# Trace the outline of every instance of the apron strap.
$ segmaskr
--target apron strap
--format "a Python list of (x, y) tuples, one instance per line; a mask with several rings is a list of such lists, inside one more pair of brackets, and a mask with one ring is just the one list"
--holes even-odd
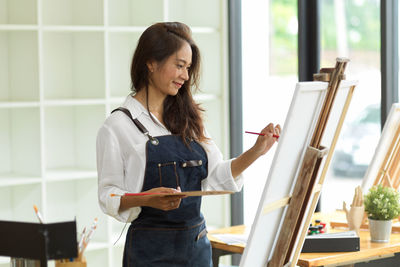
[(140, 121), (135, 118), (133, 118), (129, 110), (123, 107), (119, 107), (110, 112), (112, 113), (116, 111), (121, 111), (127, 115), (133, 122), (138, 129), (145, 135), (148, 137), (152, 144), (157, 145), (158, 145), (159, 141), (155, 138), (150, 135), (149, 132)]

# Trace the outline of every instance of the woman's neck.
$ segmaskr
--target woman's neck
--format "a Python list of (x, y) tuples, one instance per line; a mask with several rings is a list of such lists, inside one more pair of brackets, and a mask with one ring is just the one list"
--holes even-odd
[[(134, 98), (138, 100), (146, 109), (148, 108), (151, 113), (155, 116), (156, 116), (159, 121), (162, 122), (163, 108), (163, 104), (165, 97), (164, 95), (157, 94), (157, 93), (153, 91), (149, 88), (148, 90), (144, 89), (140, 90), (139, 92), (134, 95)], [(148, 98), (147, 95), (147, 91), (148, 93)]]

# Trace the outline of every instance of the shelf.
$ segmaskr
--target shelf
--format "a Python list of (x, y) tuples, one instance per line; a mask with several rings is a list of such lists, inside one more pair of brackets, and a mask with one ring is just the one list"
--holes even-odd
[(38, 46), (37, 31), (0, 31), (0, 58), (2, 59), (0, 62), (0, 101), (32, 101), (39, 100), (38, 66)]
[[(37, 9), (36, 11), (37, 1), (35, 0), (2, 0), (0, 3), (0, 24), (37, 24)], [(23, 8), (20, 7), (23, 6)]]
[(148, 27), (142, 26), (109, 26), (105, 29), (109, 32), (115, 32), (130, 33), (128, 32), (135, 33), (140, 33), (144, 32), (144, 30)]
[[(108, 7), (109, 11), (108, 18), (109, 16), (109, 25), (120, 26), (148, 26), (152, 24), (163, 20), (163, 0), (153, 0), (149, 1), (137, 0), (119, 0), (117, 1), (109, 1)], [(146, 14), (145, 16), (142, 14)]]
[(96, 163), (95, 158), (96, 152), (95, 143), (98, 129), (104, 121), (105, 115), (105, 105), (97, 106), (73, 106), (45, 107), (45, 146), (46, 170), (63, 169), (92, 170), (96, 170)]
[(103, 32), (105, 28), (103, 27), (105, 26), (83, 26), (77, 25), (79, 26), (61, 25), (46, 25), (41, 27), (42, 28), (44, 32)]
[(48, 182), (55, 182), (68, 180), (72, 180), (89, 179), (97, 178), (97, 171), (94, 169), (90, 170), (88, 169), (84, 170), (86, 169), (68, 168), (70, 169), (51, 169), (47, 170), (45, 175)]
[(6, 264), (10, 264), (10, 257), (0, 256), (0, 263), (1, 265)]
[(110, 93), (111, 97), (122, 97), (128, 95), (130, 92), (131, 81), (130, 76), (130, 67), (133, 54), (135, 48), (136, 48), (138, 39), (139, 39), (141, 33), (109, 33), (109, 75)]
[[(85, 253), (89, 267), (121, 266), (125, 237), (130, 224), (127, 224), (118, 242), (114, 245), (125, 224), (117, 221), (102, 212), (98, 203), (96, 159), (96, 139), (98, 130), (113, 109), (121, 105), (131, 92), (130, 67), (133, 54), (140, 36), (149, 25), (163, 21), (182, 21), (190, 26), (195, 40), (200, 47), (202, 60), (201, 90), (193, 97), (207, 110), (207, 114), (219, 114), (205, 121), (208, 129), (218, 145), (225, 144), (226, 111), (222, 101), (226, 94), (226, 57), (223, 53), (226, 43), (225, 36), (226, 16), (224, 8), (228, 1), (202, 0), (115, 0), (0, 0), (0, 220), (10, 220), (30, 222), (39, 222), (32, 206), (37, 205), (46, 223), (76, 220), (78, 237), (84, 226), (89, 228), (96, 216), (100, 222)], [(217, 210), (211, 215), (216, 217), (209, 220), (215, 225), (220, 219), (220, 210), (227, 202), (216, 204)], [(0, 258), (0, 267), (9, 265), (9, 257)], [(49, 261), (49, 267), (55, 267), (55, 261)]]
[(0, 109), (20, 108), (39, 107), (40, 105), (40, 103), (38, 102), (32, 102), (28, 101), (20, 102), (1, 102), (0, 100)]
[(105, 94), (104, 65), (104, 34), (95, 32), (45, 32), (43, 35), (43, 66), (45, 75), (44, 78), (44, 95), (45, 99), (69, 99), (104, 98)]
[(0, 24), (0, 31), (17, 31), (38, 30), (39, 28), (39, 26), (37, 25), (19, 24)]
[(0, 220), (9, 220), (16, 221), (33, 222), (37, 223), (38, 221), (32, 205), (36, 205), (40, 208), (42, 203), (41, 198), (42, 193), (40, 184), (32, 184), (34, 185), (24, 186), (0, 187)]
[[(168, 21), (179, 21), (184, 23), (192, 27), (207, 27), (220, 28), (221, 16), (221, 1), (209, 0), (204, 0), (200, 1), (196, 0), (175, 0), (171, 1), (168, 1), (169, 5), (168, 8), (169, 14)], [(207, 14), (206, 19), (204, 14)]]
[(56, 183), (48, 183), (46, 187), (46, 193), (48, 200), (46, 214), (46, 222), (53, 222), (73, 220), (76, 218), (77, 226), (77, 232), (80, 234), (85, 226), (88, 232), (95, 218), (98, 218), (97, 228), (93, 234), (90, 245), (96, 244), (98, 242), (108, 244), (107, 225), (107, 216), (102, 213), (98, 204), (97, 191), (97, 187), (93, 186), (93, 180), (72, 180)]
[(53, 107), (60, 106), (80, 106), (99, 105), (104, 104), (107, 102), (103, 99), (63, 99), (59, 100), (55, 99), (53, 100), (44, 100), (43, 103), (44, 106), (48, 107), (55, 106)]
[(42, 5), (43, 23), (46, 25), (103, 25), (103, 18), (104, 14), (103, 7), (103, 1), (93, 0), (42, 0)]
[(0, 151), (0, 176), (11, 173), (16, 176), (35, 177), (41, 176), (40, 143), (40, 123), (39, 108), (21, 108), (19, 109), (0, 109), (0, 147), (2, 148)]
[(7, 174), (8, 173), (4, 174), (0, 174), (0, 187), (14, 186), (19, 185), (23, 185), (40, 184), (42, 180), (42, 178), (40, 177), (31, 177), (23, 176), (16, 174), (11, 173)]

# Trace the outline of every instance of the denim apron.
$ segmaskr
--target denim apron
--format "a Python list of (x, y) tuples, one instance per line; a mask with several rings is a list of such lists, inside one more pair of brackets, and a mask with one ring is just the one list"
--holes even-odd
[[(139, 216), (130, 225), (126, 238), (123, 260), (123, 267), (181, 266), (186, 267), (212, 267), (211, 256), (211, 246), (206, 234), (207, 234), (204, 217), (200, 211), (201, 203), (201, 197), (188, 197), (182, 199), (178, 209), (166, 211), (149, 207), (142, 207)], [(201, 190), (201, 181), (207, 177), (207, 168), (208, 164), (207, 155), (201, 145), (194, 141), (190, 142), (188, 146), (184, 144), (181, 137), (172, 135), (154, 137), (150, 136), (147, 130), (137, 119), (133, 119), (127, 109), (118, 108), (130, 117), (138, 129), (149, 138), (146, 144), (146, 166), (142, 192), (156, 187), (181, 188), (182, 192), (187, 191)]]

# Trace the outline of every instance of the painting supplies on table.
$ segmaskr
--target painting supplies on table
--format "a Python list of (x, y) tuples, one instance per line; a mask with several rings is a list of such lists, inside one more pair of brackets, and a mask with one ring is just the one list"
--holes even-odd
[(78, 246), (78, 257), (76, 258), (64, 259), (57, 261), (56, 262), (56, 267), (86, 267), (87, 264), (84, 255), (83, 255), (97, 227), (98, 221), (96, 217), (93, 222), (88, 231), (87, 232), (87, 227), (84, 227), (80, 236)]
[(309, 227), (307, 235), (309, 236), (311, 235), (322, 234), (327, 232), (326, 227), (326, 223), (322, 222), (320, 221), (322, 220), (315, 220), (315, 222), (314, 224), (310, 224)]
[(303, 247), (301, 252), (341, 252), (360, 251), (360, 239), (355, 231), (347, 231), (345, 232), (330, 233), (316, 234), (308, 235), (305, 239)]
[(93, 234), (97, 227), (98, 220), (99, 219), (95, 218), (91, 226), (87, 235), (85, 235), (83, 234), (82, 240), (82, 245), (83, 246), (79, 247), (78, 257), (78, 260), (81, 259), (85, 250), (93, 235)]
[(83, 231), (82, 231), (78, 245), (78, 251), (80, 251), (83, 245), (83, 242), (85, 237), (86, 227), (84, 227)]
[(40, 213), (36, 205), (33, 205), (33, 207), (35, 211), (37, 217), (39, 221), (39, 222), (43, 224), (44, 222), (43, 218)]

